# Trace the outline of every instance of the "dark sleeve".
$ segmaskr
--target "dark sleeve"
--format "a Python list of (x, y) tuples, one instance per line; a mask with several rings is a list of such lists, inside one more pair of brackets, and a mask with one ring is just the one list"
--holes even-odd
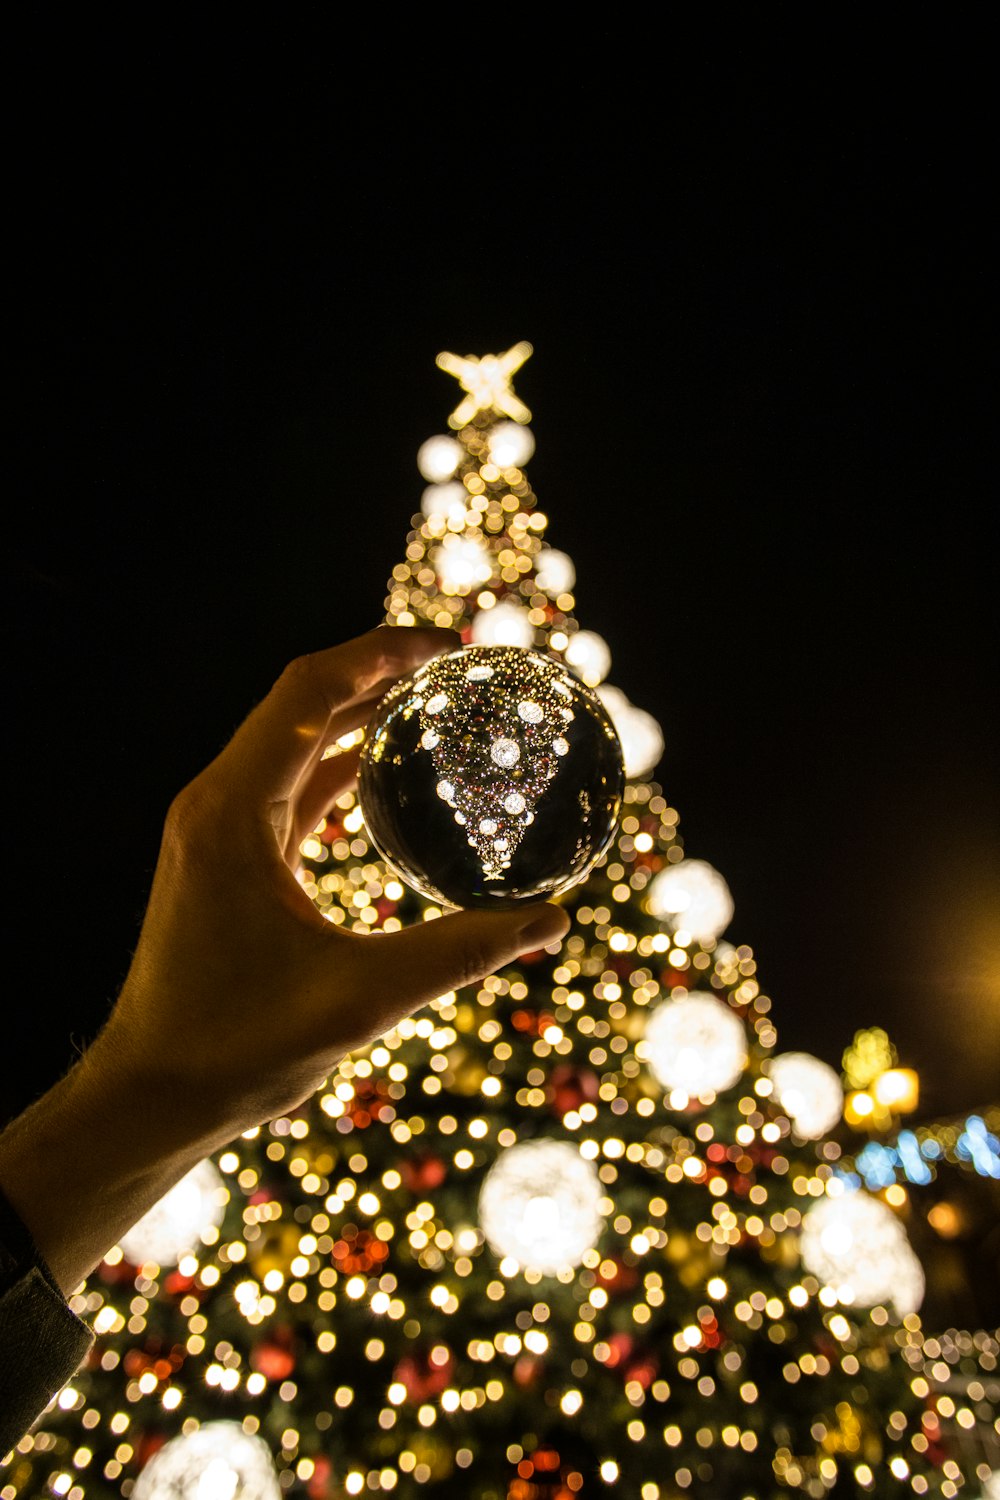
[(25, 1226), (0, 1190), (0, 1460), (9, 1452), (85, 1358), (94, 1340), (93, 1332), (72, 1312)]

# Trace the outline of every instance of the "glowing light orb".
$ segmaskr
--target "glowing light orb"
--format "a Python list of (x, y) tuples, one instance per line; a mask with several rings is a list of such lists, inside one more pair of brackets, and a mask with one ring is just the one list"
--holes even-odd
[(432, 550), (431, 557), (442, 591), (451, 595), (468, 593), (472, 589), (489, 581), (494, 571), (493, 557), (487, 545), (476, 538), (448, 535), (440, 545)]
[(774, 1085), (774, 1096), (779, 1106), (789, 1117), (798, 1135), (804, 1139), (819, 1139), (833, 1129), (842, 1116), (844, 1096), (840, 1078), (832, 1067), (809, 1054), (801, 1052), (791, 1052), (772, 1058), (767, 1066), (767, 1071)]
[(472, 643), (486, 645), (501, 645), (526, 648), (532, 645), (535, 633), (527, 609), (507, 601), (502, 601), (490, 610), (478, 610), (472, 622)]
[(363, 815), (375, 847), (404, 879), (429, 898), (452, 905), (505, 906), (565, 891), (588, 873), (613, 837), (624, 784), (621, 748), (612, 724), (598, 698), (550, 655), (511, 647), (472, 645), (435, 659), (395, 686), (376, 708), (361, 757), (359, 791)]
[(664, 751), (664, 737), (659, 724), (652, 715), (630, 703), (625, 693), (610, 684), (602, 683), (597, 691), (611, 717), (622, 744), (626, 774), (629, 779), (641, 779), (649, 775), (660, 761)]
[(594, 687), (606, 677), (611, 665), (611, 657), (610, 648), (601, 636), (592, 631), (582, 630), (571, 636), (564, 653), (566, 662), (576, 671), (589, 686)]
[(437, 484), (450, 480), (465, 456), (465, 449), (456, 439), (445, 435), (431, 437), (425, 441), (418, 450), (417, 465), (422, 476), (431, 483)]
[(126, 1259), (136, 1266), (150, 1261), (164, 1267), (176, 1265), (182, 1256), (201, 1247), (203, 1232), (217, 1228), (221, 1225), (228, 1193), (221, 1175), (211, 1160), (206, 1159), (191, 1170), (122, 1237), (120, 1246)]
[(421, 511), (428, 519), (441, 518), (447, 522), (464, 523), (469, 497), (464, 485), (456, 481), (429, 485), (424, 491), (421, 500)]
[(260, 1437), (245, 1433), (238, 1423), (231, 1421), (213, 1421), (169, 1441), (152, 1456), (141, 1472), (132, 1491), (133, 1500), (281, 1500), (282, 1491), (269, 1449)]
[(575, 567), (569, 555), (557, 549), (543, 547), (538, 553), (536, 561), (536, 582), (540, 590), (553, 597), (572, 590), (576, 580)]
[(529, 427), (515, 422), (501, 422), (488, 432), (489, 454), (491, 462), (500, 469), (515, 467), (521, 468), (530, 460), (535, 450), (535, 439)]
[(651, 1070), (664, 1088), (681, 1092), (693, 1099), (719, 1093), (731, 1086), (743, 1073), (748, 1057), (746, 1032), (741, 1020), (727, 1004), (709, 993), (697, 991), (683, 998), (663, 1002), (653, 1010), (646, 1027), (645, 1041)]
[(499, 1156), (485, 1178), (479, 1200), (480, 1222), (485, 1236), (495, 1255), (514, 1258), (520, 1265), (552, 1276), (564, 1268), (578, 1266), (586, 1252), (595, 1245), (603, 1225), (599, 1205), (605, 1191), (594, 1167), (568, 1142), (534, 1140), (510, 1147)]
[(924, 1277), (922, 1267), (909, 1242), (904, 1225), (884, 1202), (860, 1190), (819, 1200), (804, 1216), (800, 1241), (800, 1252), (804, 1268), (834, 1290), (840, 1302), (867, 1307), (892, 1300), (900, 1316), (917, 1310), (924, 1296)]
[(663, 921), (670, 931), (688, 931), (697, 942), (711, 941), (720, 935), (730, 923), (734, 912), (733, 899), (723, 876), (707, 862), (699, 859), (686, 859), (660, 871), (650, 884), (647, 897), (648, 908), (652, 915)]

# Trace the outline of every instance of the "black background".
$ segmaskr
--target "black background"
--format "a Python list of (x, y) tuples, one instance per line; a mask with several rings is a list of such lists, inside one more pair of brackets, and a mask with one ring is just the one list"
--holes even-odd
[(372, 76), (347, 103), (331, 77), (308, 120), (247, 98), (192, 116), (182, 74), (147, 99), (141, 80), (103, 79), (102, 106), (39, 110), (11, 153), (8, 296), (14, 312), (10, 522), (9, 915), (3, 1113), (14, 1113), (57, 1076), (104, 1016), (130, 961), (169, 799), (212, 756), (290, 658), (372, 627), (422, 488), (413, 454), (453, 408), (458, 387), (433, 365), (439, 349), (482, 355), (528, 337), (537, 349), (515, 386), (533, 409), (538, 451), (528, 470), (555, 544), (575, 558), (579, 619), (611, 643), (614, 681), (662, 722), (668, 744), (660, 775), (689, 850), (723, 870), (737, 902), (730, 938), (754, 945), (783, 1048), (807, 1048), (835, 1064), (858, 1025), (884, 1024), (922, 1078), (924, 1118), (981, 1105), (995, 1095), (1000, 1035), (997, 899), (995, 560), (989, 535), (992, 509), (990, 156), (987, 108), (953, 67), (954, 98), (918, 85), (906, 96), (852, 86), (808, 118), (792, 100), (668, 110), (639, 86), (599, 101), (536, 76), (531, 110), (489, 99), (467, 67), (453, 88), (428, 80), (386, 117), (386, 89)]

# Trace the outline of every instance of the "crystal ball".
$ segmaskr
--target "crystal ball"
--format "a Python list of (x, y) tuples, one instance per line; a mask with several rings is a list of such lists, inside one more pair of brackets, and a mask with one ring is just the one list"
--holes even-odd
[(501, 645), (471, 645), (433, 659), (393, 686), (378, 705), (369, 725), (359, 769), (359, 798), (364, 819), (376, 849), (401, 878), (423, 895), (449, 906), (500, 908), (557, 895), (585, 877), (608, 846), (614, 833), (624, 786), (623, 754), (613, 723), (598, 696), (557, 660), (537, 650)]

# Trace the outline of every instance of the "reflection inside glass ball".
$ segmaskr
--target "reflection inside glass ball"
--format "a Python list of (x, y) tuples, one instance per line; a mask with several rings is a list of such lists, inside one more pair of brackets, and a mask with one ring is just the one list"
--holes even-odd
[(362, 810), (375, 847), (409, 883), (428, 896), (455, 905), (498, 905), (558, 893), (583, 878), (607, 846), (614, 831), (624, 781), (621, 748), (611, 720), (597, 696), (557, 661), (540, 652), (516, 647), (472, 645), (430, 662), (390, 691), (375, 712), (362, 757), (359, 782)]

